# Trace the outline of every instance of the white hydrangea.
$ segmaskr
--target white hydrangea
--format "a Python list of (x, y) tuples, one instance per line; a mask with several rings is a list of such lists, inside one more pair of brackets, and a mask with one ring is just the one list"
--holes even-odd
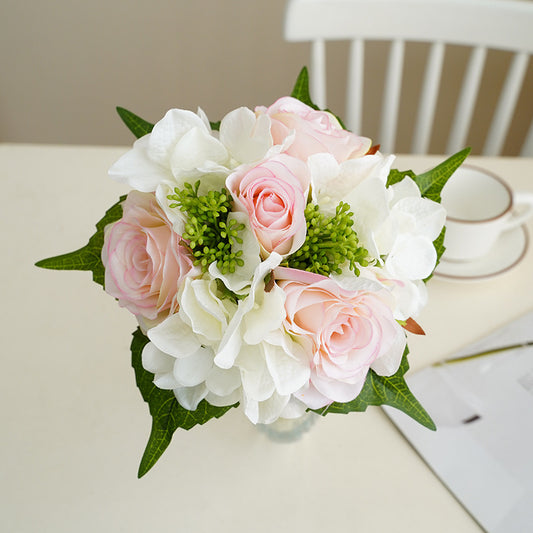
[(313, 201), (317, 203), (323, 212), (333, 215), (337, 205), (341, 200), (349, 204), (354, 215), (354, 226), (361, 243), (380, 264), (385, 267), (387, 274), (393, 279), (409, 282), (426, 279), (436, 266), (436, 253), (433, 243), (442, 230), (446, 216), (445, 209), (439, 204), (421, 196), (420, 190), (410, 176), (387, 188), (386, 183), (394, 157), (378, 153), (366, 156), (339, 164), (330, 154), (318, 154), (309, 158), (311, 172)]
[(284, 293), (276, 284), (266, 293), (264, 282), (265, 276), (282, 261), (278, 253), (272, 255), (256, 267), (246, 296), (236, 303), (218, 294), (217, 279), (208, 273), (199, 279), (187, 279), (178, 297), (180, 307), (178, 312), (147, 332), (150, 341), (142, 353), (143, 368), (155, 374), (154, 382), (158, 387), (172, 390), (182, 406), (193, 411), (203, 398), (215, 406), (230, 405), (240, 400), (247, 418), (256, 423), (269, 423), (281, 416), (289, 417), (302, 415), (305, 405), (292, 398), (292, 393), (302, 387), (309, 379), (309, 363), (303, 349), (291, 340), (281, 329), (284, 314)]
[(176, 233), (182, 234), (184, 219), (179, 210), (169, 208), (168, 195), (174, 192), (175, 187), (181, 188), (187, 182), (193, 184), (201, 177), (200, 195), (211, 190), (219, 190), (224, 186), (226, 178), (232, 170), (242, 164), (250, 164), (263, 159), (272, 151), (280, 151), (281, 147), (274, 147), (270, 130), (270, 117), (263, 115), (258, 117), (249, 109), (242, 107), (229, 112), (221, 121), (220, 132), (212, 131), (209, 121), (201, 109), (196, 113), (187, 110), (177, 109), (170, 109), (161, 120), (155, 124), (151, 133), (142, 137), (135, 142), (132, 149), (120, 158), (109, 170), (109, 175), (117, 181), (127, 183), (134, 189), (144, 192), (155, 192), (159, 203), (173, 223)]

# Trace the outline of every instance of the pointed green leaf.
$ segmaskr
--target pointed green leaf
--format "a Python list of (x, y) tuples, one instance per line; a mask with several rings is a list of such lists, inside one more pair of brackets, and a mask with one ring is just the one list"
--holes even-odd
[(154, 125), (136, 115), (132, 112), (126, 109), (121, 107), (116, 107), (117, 112), (125, 124), (135, 136), (137, 138), (143, 137), (145, 135), (151, 132), (154, 126)]
[[(309, 90), (309, 77), (307, 67), (303, 67), (298, 77), (293, 90), (291, 96), (299, 100), (314, 109), (319, 110), (320, 108), (312, 101)], [(342, 129), (346, 129), (345, 125), (341, 118), (328, 109), (325, 109), (323, 110), (329, 113), (335, 117), (339, 123)]]
[(441, 199), (440, 194), (445, 184), (458, 167), (462, 164), (470, 152), (471, 148), (465, 148), (438, 165), (433, 169), (418, 175), (414, 178), (423, 196), (440, 203)]
[(445, 184), (458, 167), (462, 164), (470, 152), (470, 148), (465, 148), (427, 172), (417, 175), (411, 170), (402, 171), (395, 169), (391, 169), (387, 181), (387, 187), (399, 182), (407, 176), (411, 177), (417, 184), (421, 192), (422, 196), (440, 203), (441, 199), (440, 194)]
[(122, 216), (122, 208), (121, 204), (124, 200), (126, 196), (122, 196), (119, 201), (106, 211), (105, 215), (96, 225), (97, 230), (84, 247), (75, 251), (41, 260), (36, 263), (36, 266), (43, 268), (57, 270), (74, 270), (85, 271), (90, 270), (93, 274), (93, 280), (104, 287), (105, 271), (101, 257), (101, 252), (104, 241), (104, 230), (107, 225), (119, 220)]
[(212, 130), (217, 131), (219, 131), (221, 123), (221, 121), (216, 121), (218, 122), (210, 122), (210, 126)]
[(356, 411), (365, 411), (368, 406), (390, 405), (402, 411), (421, 424), (431, 430), (435, 430), (436, 426), (429, 415), (415, 397), (409, 389), (403, 377), (409, 367), (407, 357), (408, 351), (406, 347), (399, 370), (394, 375), (390, 377), (379, 376), (370, 369), (362, 391), (353, 401), (345, 403), (334, 403), (324, 410), (316, 410), (318, 414), (338, 413), (345, 414)]
[(388, 176), (387, 180), (386, 187), (393, 185), (403, 180), (406, 176), (410, 177), (415, 180), (416, 174), (412, 170), (400, 171), (396, 169), (391, 169)]
[(309, 87), (309, 76), (308, 72), (307, 67), (303, 67), (299, 74), (292, 92), (291, 96), (299, 100), (314, 109), (319, 109), (312, 101), (310, 96)]
[(439, 264), (441, 258), (445, 251), (444, 241), (446, 230), (446, 226), (444, 226), (441, 232), (437, 238), (433, 242), (433, 244), (437, 254), (437, 258), (434, 271), (426, 279), (422, 280), (426, 283), (433, 277), (435, 269)]
[(133, 339), (131, 345), (132, 363), (135, 373), (137, 385), (145, 402), (147, 402), (152, 419), (152, 426), (150, 436), (139, 467), (138, 478), (142, 477), (153, 467), (170, 443), (175, 430), (179, 428), (187, 430), (198, 424), (202, 425), (212, 418), (219, 418), (236, 405), (221, 407), (212, 406), (204, 399), (195, 411), (186, 410), (177, 401), (172, 391), (160, 389), (153, 384), (154, 375), (143, 368), (142, 363), (142, 351), (149, 340), (138, 328), (133, 334)]

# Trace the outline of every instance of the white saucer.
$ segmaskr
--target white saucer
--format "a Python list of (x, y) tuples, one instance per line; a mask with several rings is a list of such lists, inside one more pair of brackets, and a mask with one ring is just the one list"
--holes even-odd
[(456, 281), (475, 281), (488, 279), (504, 273), (511, 269), (521, 261), (527, 251), (529, 243), (529, 238), (527, 230), (525, 226), (520, 226), (503, 233), (489, 253), (481, 258), (472, 261), (462, 262), (441, 260), (435, 271), (435, 275), (441, 278)]

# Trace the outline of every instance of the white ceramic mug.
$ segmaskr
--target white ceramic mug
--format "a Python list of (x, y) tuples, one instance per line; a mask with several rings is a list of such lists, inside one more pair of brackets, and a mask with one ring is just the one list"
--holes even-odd
[(489, 252), (502, 233), (523, 224), (533, 213), (533, 194), (522, 192), (513, 192), (501, 178), (483, 169), (468, 165), (464, 165), (456, 170), (443, 189), (442, 194), (442, 204), (447, 210), (445, 244), (446, 249), (443, 259), (453, 261), (469, 261), (480, 258)]

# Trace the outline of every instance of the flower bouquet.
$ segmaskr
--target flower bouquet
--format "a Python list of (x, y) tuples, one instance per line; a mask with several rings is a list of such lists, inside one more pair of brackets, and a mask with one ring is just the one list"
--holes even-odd
[(307, 69), (302, 69), (292, 93), (268, 107), (240, 108), (230, 112), (218, 123), (210, 123), (204, 113), (172, 108), (155, 126), (121, 107), (117, 112), (138, 140), (110, 169), (110, 176), (134, 189), (108, 210), (86, 246), (77, 251), (40, 261), (37, 266), (54, 269), (92, 270), (94, 280), (139, 320), (130, 348), (137, 385), (152, 414), (152, 429), (139, 469), (139, 478), (154, 465), (179, 427), (187, 430), (238, 407), (252, 423), (270, 424), (279, 419), (299, 418), (310, 410), (322, 415), (366, 410), (367, 406), (388, 404), (405, 412), (426, 427), (434, 429), (434, 423), (406, 386), (404, 375), (408, 368), (406, 332), (423, 333), (415, 318), (427, 301), (426, 285), (443, 251), (445, 212), (439, 202), (442, 186), (469, 153), (466, 149), (424, 174), (392, 169), (395, 156), (382, 154), (370, 139), (348, 132), (331, 112), (318, 110), (309, 97)]

